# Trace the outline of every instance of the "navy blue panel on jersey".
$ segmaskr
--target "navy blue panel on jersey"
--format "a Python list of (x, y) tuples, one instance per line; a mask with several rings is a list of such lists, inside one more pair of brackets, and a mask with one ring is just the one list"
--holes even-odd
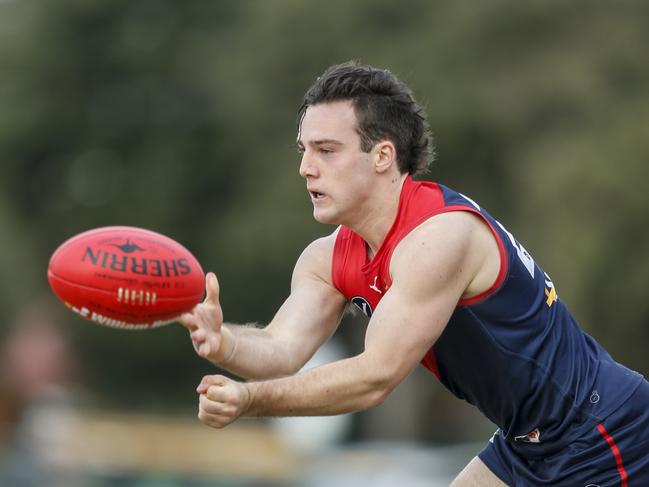
[(529, 452), (522, 451), (532, 445), (507, 441), (498, 430), (478, 457), (507, 485), (519, 487), (540, 487), (544, 486), (561, 487), (649, 487), (649, 402), (649, 383), (645, 379), (623, 406), (613, 412), (605, 419), (598, 423), (587, 422), (577, 429), (579, 435), (567, 446), (556, 453), (540, 457), (536, 456), (529, 457)]
[(569, 444), (576, 432), (575, 425), (599, 422), (625, 402), (642, 381), (642, 376), (616, 363), (598, 343), (581, 329), (560, 298), (552, 280), (505, 228), (469, 198), (440, 185), (447, 208), (478, 211), (505, 248), (507, 261), (501, 284), (488, 295), (475, 302), (459, 305), (433, 349), (439, 379), (452, 393), (477, 407), (500, 428), (504, 440), (523, 444), (530, 457), (547, 456)]

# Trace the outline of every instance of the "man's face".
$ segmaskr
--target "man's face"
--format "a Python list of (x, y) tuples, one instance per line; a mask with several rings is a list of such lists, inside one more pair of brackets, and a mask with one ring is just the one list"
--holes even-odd
[(302, 156), (299, 172), (306, 180), (307, 186), (314, 208), (314, 218), (321, 223), (342, 224), (349, 225), (362, 214), (364, 202), (369, 194), (372, 184), (374, 152), (366, 153), (361, 150), (355, 112), (351, 101), (337, 101), (335, 102), (318, 104), (307, 108), (300, 125), (297, 144)]

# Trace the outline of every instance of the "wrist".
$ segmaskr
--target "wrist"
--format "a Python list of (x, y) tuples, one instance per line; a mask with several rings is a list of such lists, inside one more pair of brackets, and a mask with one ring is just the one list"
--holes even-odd
[(221, 342), (219, 348), (212, 359), (212, 362), (216, 365), (225, 365), (231, 361), (236, 351), (236, 340), (231, 331), (226, 327), (222, 325), (221, 332)]
[(245, 401), (245, 405), (242, 411), (242, 415), (247, 416), (253, 416), (252, 412), (253, 396), (252, 387), (251, 383), (244, 382), (242, 383), (244, 391), (247, 396)]

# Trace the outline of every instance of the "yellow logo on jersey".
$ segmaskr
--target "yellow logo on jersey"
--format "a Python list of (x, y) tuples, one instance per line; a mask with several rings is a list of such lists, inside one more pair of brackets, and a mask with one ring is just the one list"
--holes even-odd
[(551, 307), (553, 303), (557, 301), (558, 297), (553, 283), (547, 273), (544, 274), (546, 278), (545, 283), (548, 289), (545, 289), (545, 294), (547, 297), (546, 303), (548, 307)]
[(550, 308), (557, 299), (558, 297), (557, 295), (554, 287), (551, 287), (550, 290), (545, 289), (545, 293), (547, 297), (546, 303)]

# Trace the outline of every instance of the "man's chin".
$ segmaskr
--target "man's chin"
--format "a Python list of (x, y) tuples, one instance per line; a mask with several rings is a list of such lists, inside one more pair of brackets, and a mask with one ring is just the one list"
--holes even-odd
[(328, 212), (320, 211), (314, 208), (313, 216), (316, 221), (322, 224), (338, 224), (338, 222), (334, 215)]

